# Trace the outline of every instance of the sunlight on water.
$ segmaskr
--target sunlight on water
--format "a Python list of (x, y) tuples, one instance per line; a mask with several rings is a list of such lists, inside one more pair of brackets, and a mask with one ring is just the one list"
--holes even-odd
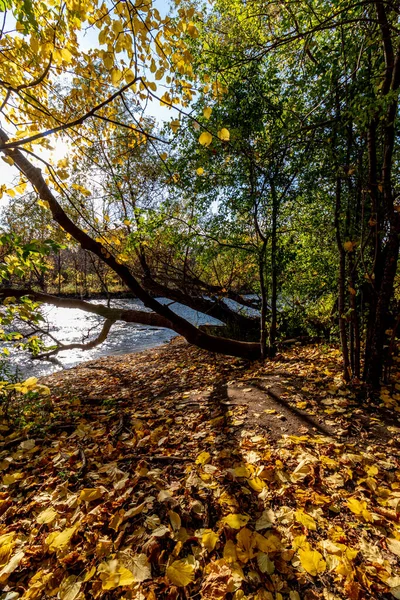
[[(113, 326), (106, 341), (102, 344), (90, 350), (72, 350), (60, 352), (57, 357), (63, 365), (56, 365), (47, 361), (31, 360), (26, 352), (19, 352), (13, 356), (13, 364), (25, 376), (42, 376), (66, 368), (70, 368), (82, 362), (96, 359), (102, 356), (139, 352), (167, 342), (177, 335), (168, 329), (116, 322)], [(75, 342), (87, 342), (97, 336), (101, 328), (103, 321), (101, 317), (75, 309), (61, 308), (45, 305), (42, 312), (50, 324), (50, 333), (63, 343), (67, 344)], [(173, 303), (170, 308), (196, 325), (208, 324), (217, 325), (222, 323), (214, 319), (177, 303)], [(138, 300), (130, 299), (112, 301), (111, 306), (116, 308), (135, 309), (143, 309), (143, 304)], [(92, 302), (106, 304), (106, 300), (96, 300)], [(171, 302), (165, 299), (159, 300), (163, 303)]]

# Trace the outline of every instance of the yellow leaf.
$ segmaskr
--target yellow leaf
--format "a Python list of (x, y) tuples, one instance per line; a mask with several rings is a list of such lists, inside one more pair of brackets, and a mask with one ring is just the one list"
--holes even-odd
[(72, 61), (72, 55), (70, 51), (66, 48), (65, 48), (61, 50), (61, 56), (63, 60), (67, 63), (71, 63)]
[(117, 85), (119, 81), (120, 81), (122, 77), (122, 73), (116, 68), (113, 68), (111, 72), (111, 80), (113, 85)]
[(389, 549), (392, 553), (399, 557), (400, 557), (400, 541), (394, 538), (387, 538), (386, 542)]
[(8, 563), (12, 553), (12, 551), (15, 545), (14, 539), (15, 535), (14, 533), (10, 534), (6, 534), (0, 537), (0, 564), (1, 567)]
[(19, 472), (15, 472), (15, 473), (8, 475), (4, 476), (2, 481), (3, 485), (9, 485), (13, 484), (24, 477), (24, 473)]
[(187, 27), (187, 31), (190, 36), (194, 38), (197, 38), (199, 34), (198, 30), (192, 22), (190, 22)]
[(352, 252), (356, 246), (356, 242), (348, 241), (343, 244), (343, 246), (344, 250), (348, 252)]
[(308, 514), (304, 511), (304, 510), (300, 509), (295, 512), (295, 517), (296, 521), (300, 523), (308, 529), (311, 530), (316, 530), (317, 528), (316, 522), (313, 517)]
[(313, 576), (323, 573), (326, 569), (326, 563), (323, 559), (322, 555), (318, 551), (309, 549), (300, 549), (298, 553), (300, 560), (302, 566), (306, 572)]
[(238, 558), (237, 556), (236, 547), (233, 541), (234, 540), (228, 540), (225, 545), (224, 548), (223, 552), (223, 556), (226, 562), (230, 563), (234, 563), (236, 562)]
[(46, 587), (49, 581), (53, 578), (53, 574), (51, 571), (50, 573), (43, 569), (40, 569), (29, 581), (28, 586), (24, 594), (24, 600), (37, 600), (43, 597), (44, 595), (43, 591)]
[(123, 221), (123, 225), (124, 224), (128, 226), (132, 223), (131, 222), (129, 219), (124, 219)]
[(197, 168), (196, 171), (197, 175), (201, 176), (202, 175), (204, 174), (204, 169), (201, 167)]
[(222, 519), (221, 522), (223, 525), (227, 525), (232, 528), (235, 529), (240, 529), (246, 525), (250, 518), (250, 517), (245, 515), (239, 514), (230, 514)]
[(70, 542), (78, 527), (77, 525), (66, 529), (60, 532), (56, 531), (49, 534), (44, 542), (49, 546), (49, 551), (54, 551), (68, 546)]
[(249, 486), (257, 492), (261, 492), (266, 486), (265, 482), (261, 479), (259, 477), (255, 477), (253, 478), (248, 480), (248, 482)]
[(250, 469), (245, 466), (241, 465), (234, 468), (234, 473), (236, 477), (243, 477), (248, 478), (250, 477), (252, 473)]
[(8, 577), (19, 565), (25, 554), (23, 551), (20, 551), (15, 554), (12, 557), (9, 561), (0, 571), (0, 583), (7, 581)]
[(82, 585), (82, 580), (75, 575), (71, 575), (64, 578), (60, 586), (58, 595), (61, 600), (75, 600), (80, 597), (80, 592)]
[(309, 548), (309, 544), (305, 535), (300, 535), (293, 538), (292, 545), (293, 549), (296, 550), (300, 548)]
[(170, 124), (171, 130), (172, 128), (173, 133), (176, 133), (180, 126), (180, 121), (176, 119), (170, 122)]
[(218, 135), (219, 139), (223, 141), (229, 141), (230, 139), (230, 132), (225, 128), (221, 128), (223, 129), (219, 130)]
[(215, 548), (216, 544), (219, 539), (219, 536), (214, 532), (210, 529), (208, 529), (204, 531), (203, 532), (201, 540), (202, 544), (207, 550), (211, 552)]
[(132, 572), (121, 564), (115, 558), (107, 563), (101, 563), (98, 568), (102, 582), (102, 590), (109, 590), (117, 588), (117, 587), (130, 585), (135, 582), (135, 578)]
[(106, 491), (105, 488), (84, 488), (81, 492), (79, 498), (79, 502), (85, 501), (86, 502), (91, 502), (100, 498), (101, 498), (105, 491)]
[(96, 566), (92, 566), (91, 569), (88, 570), (83, 577), (83, 582), (86, 582), (90, 580), (95, 575), (96, 571)]
[(166, 569), (166, 575), (173, 585), (180, 587), (184, 587), (188, 585), (194, 581), (195, 566), (186, 558), (172, 562)]
[(365, 521), (372, 522), (372, 517), (371, 513), (367, 509), (367, 501), (360, 501), (355, 498), (350, 498), (347, 502), (348, 507), (355, 515), (363, 517)]
[(122, 523), (125, 517), (125, 511), (124, 509), (120, 509), (115, 513), (114, 514), (111, 519), (109, 525), (109, 527), (113, 529), (117, 532), (119, 527)]
[(48, 524), (52, 522), (58, 517), (58, 513), (52, 507), (48, 507), (48, 508), (44, 510), (37, 516), (36, 521), (37, 523), (42, 524)]
[(181, 519), (179, 514), (171, 510), (167, 512), (168, 513), (172, 527), (173, 527), (174, 531), (178, 531), (180, 529), (181, 525)]
[(204, 117), (208, 120), (210, 117), (212, 112), (212, 108), (208, 107), (206, 107), (205, 109), (204, 107), (203, 113)]
[(123, 24), (120, 20), (115, 20), (117, 21), (113, 21), (112, 26), (112, 30), (116, 36), (117, 35), (123, 32), (124, 29)]
[(195, 463), (201, 465), (207, 464), (208, 463), (211, 456), (207, 451), (202, 451), (197, 457)]
[(132, 83), (135, 79), (135, 75), (133, 71), (130, 69), (129, 69), (125, 72), (124, 77), (127, 84), (128, 84)]
[(252, 531), (245, 527), (238, 533), (236, 537), (237, 541), (237, 547), (236, 549), (238, 558), (241, 562), (246, 563), (254, 557), (255, 536), (254, 536)]
[(201, 145), (206, 146), (206, 147), (210, 145), (212, 141), (212, 135), (208, 132), (203, 132), (200, 136), (198, 141)]
[(256, 547), (261, 551), (267, 553), (277, 552), (281, 549), (282, 545), (279, 538), (275, 534), (269, 533), (264, 536), (256, 532), (254, 535)]
[(168, 154), (165, 152), (161, 153), (160, 156), (161, 160), (165, 161), (168, 157)]

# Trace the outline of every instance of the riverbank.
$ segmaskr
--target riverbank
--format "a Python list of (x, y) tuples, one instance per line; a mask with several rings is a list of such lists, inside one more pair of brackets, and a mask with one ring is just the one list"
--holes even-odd
[(340, 354), (333, 348), (321, 346), (293, 348), (264, 364), (217, 356), (189, 346), (179, 337), (168, 344), (142, 353), (100, 358), (42, 380), (51, 389), (50, 401), (25, 407), (27, 428), (18, 432), (3, 420), (1, 430), (0, 457), (3, 474), (1, 490), (0, 581), (12, 598), (32, 599), (57, 596), (63, 600), (90, 598), (151, 600), (200, 597), (205, 599), (304, 600), (370, 599), (400, 597), (400, 469), (398, 373), (390, 387), (383, 390), (379, 398), (365, 398), (362, 405), (357, 400), (358, 391), (346, 388), (340, 379)]

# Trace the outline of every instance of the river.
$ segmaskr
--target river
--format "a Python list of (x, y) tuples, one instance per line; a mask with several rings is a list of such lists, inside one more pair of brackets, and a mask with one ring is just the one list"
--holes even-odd
[[(178, 334), (169, 329), (137, 325), (120, 322), (116, 322), (113, 326), (106, 341), (91, 350), (70, 350), (60, 352), (57, 357), (61, 364), (57, 365), (48, 361), (32, 360), (26, 352), (12, 350), (10, 359), (14, 369), (17, 368), (21, 376), (26, 377), (34, 376), (40, 377), (62, 369), (73, 367), (84, 361), (92, 360), (104, 356), (138, 352), (158, 346), (170, 340)], [(103, 321), (101, 317), (75, 309), (61, 308), (43, 304), (42, 312), (49, 324), (49, 332), (63, 343), (86, 342), (96, 337), (100, 331)], [(222, 324), (215, 319), (177, 303), (172, 303), (170, 308), (196, 325), (210, 324), (217, 325)], [(144, 309), (143, 303), (135, 299), (111, 300), (111, 307), (129, 309)], [(172, 301), (163, 298), (158, 300), (164, 304)], [(106, 300), (96, 300), (92, 302), (106, 304)]]

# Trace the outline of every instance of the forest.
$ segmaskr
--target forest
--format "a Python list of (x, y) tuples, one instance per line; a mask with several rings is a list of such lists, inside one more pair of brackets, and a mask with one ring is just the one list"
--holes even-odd
[[(1, 600), (56, 598), (63, 600), (103, 599), (355, 600), (400, 598), (400, 290), (397, 270), (400, 240), (400, 5), (394, 0), (51, 0), (0, 0), (0, 339), (0, 566)], [(140, 337), (146, 328), (167, 329), (178, 335), (169, 344), (135, 354), (119, 351), (39, 379), (15, 368), (15, 355), (60, 366), (58, 355), (69, 350), (89, 351), (107, 343), (120, 323)], [(96, 324), (80, 341), (66, 342), (45, 315), (49, 305), (96, 316)], [(189, 310), (203, 315), (202, 325), (187, 316)], [(120, 298), (134, 299), (135, 305), (117, 303)]]

